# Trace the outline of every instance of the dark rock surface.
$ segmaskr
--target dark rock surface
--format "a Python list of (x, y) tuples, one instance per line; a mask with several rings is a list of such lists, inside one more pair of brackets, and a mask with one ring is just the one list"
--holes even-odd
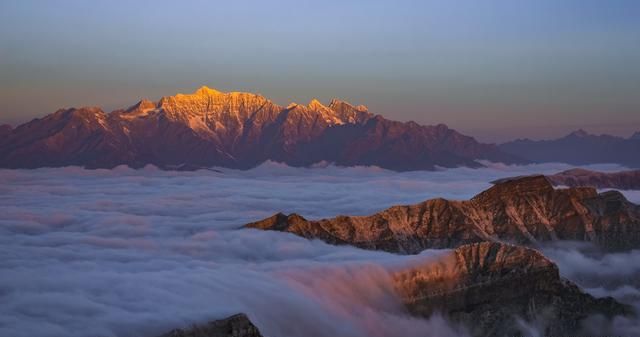
[(257, 327), (256, 328), (245, 314), (238, 314), (227, 318), (200, 325), (195, 325), (189, 328), (181, 329), (176, 329), (157, 337), (262, 337), (262, 336)]
[(459, 247), (436, 263), (431, 262), (426, 264), (398, 272), (394, 276), (395, 286), (412, 314), (427, 317), (437, 312), (466, 325), (474, 336), (522, 336), (517, 319), (542, 327), (544, 336), (563, 336), (579, 332), (581, 321), (592, 315), (599, 314), (610, 318), (616, 315), (628, 315), (633, 313), (631, 308), (610, 298), (596, 298), (583, 292), (573, 283), (560, 277), (557, 266), (537, 251), (529, 248), (492, 242), (483, 242)]
[(572, 169), (548, 176), (549, 180), (556, 186), (582, 187), (609, 188), (623, 190), (640, 190), (640, 170), (634, 170), (608, 173), (581, 169)]

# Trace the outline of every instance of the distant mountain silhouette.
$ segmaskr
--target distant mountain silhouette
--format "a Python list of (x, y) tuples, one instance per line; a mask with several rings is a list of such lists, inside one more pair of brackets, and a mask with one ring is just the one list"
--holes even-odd
[(503, 153), (494, 145), (482, 144), (443, 125), (423, 126), (413, 122), (398, 122), (370, 113), (366, 106), (357, 106), (335, 99), (327, 106), (314, 99), (307, 105), (293, 103), (286, 107), (278, 106), (266, 98), (256, 94), (235, 92), (225, 93), (203, 86), (192, 94), (164, 97), (158, 102), (143, 100), (128, 108), (107, 113), (96, 107), (62, 109), (41, 119), (37, 119), (14, 128), (0, 127), (0, 168), (29, 168), (77, 165), (93, 168), (110, 168), (120, 165), (139, 167), (151, 164), (168, 169), (175, 167), (203, 167), (218, 166), (243, 169), (254, 167), (268, 160), (281, 162), (294, 166), (307, 166), (324, 160), (341, 166), (374, 165), (393, 170), (431, 170), (437, 167), (482, 166), (478, 159), (508, 163), (524, 163), (516, 156)]
[(614, 163), (632, 167), (640, 167), (640, 131), (629, 138), (625, 138), (607, 135), (596, 135), (590, 134), (583, 130), (579, 130), (559, 139), (537, 141), (526, 139), (520, 139), (499, 145), (500, 150), (536, 163), (549, 162), (559, 162), (580, 165), (600, 163)]

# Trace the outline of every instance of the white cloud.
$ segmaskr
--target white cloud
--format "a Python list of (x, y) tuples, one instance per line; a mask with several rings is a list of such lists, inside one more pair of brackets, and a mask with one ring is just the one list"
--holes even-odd
[[(436, 254), (430, 250), (418, 256), (403, 256), (328, 245), (318, 241), (309, 241), (289, 234), (238, 229), (242, 224), (269, 216), (278, 211), (297, 212), (309, 218), (331, 217), (340, 214), (368, 214), (396, 204), (414, 203), (434, 197), (466, 199), (490, 186), (489, 181), (508, 176), (535, 173), (551, 173), (570, 168), (560, 164), (517, 166), (494, 165), (489, 168), (477, 170), (463, 168), (433, 172), (396, 173), (376, 168), (337, 168), (333, 166), (303, 169), (269, 163), (249, 171), (164, 172), (151, 167), (136, 171), (122, 167), (111, 170), (85, 170), (76, 168), (0, 171), (0, 336), (137, 336), (152, 335), (192, 322), (205, 321), (245, 311), (267, 336), (384, 336), (453, 336), (461, 334), (438, 316), (427, 321), (408, 316), (393, 295), (387, 272), (391, 268)], [(598, 166), (597, 169), (616, 170), (616, 166)]]

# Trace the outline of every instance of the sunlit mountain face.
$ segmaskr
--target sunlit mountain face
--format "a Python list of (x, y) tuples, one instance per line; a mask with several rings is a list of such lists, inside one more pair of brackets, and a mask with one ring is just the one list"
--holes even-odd
[(443, 125), (422, 126), (412, 122), (404, 123), (390, 120), (370, 112), (365, 105), (352, 105), (334, 98), (327, 106), (314, 99), (306, 105), (292, 103), (285, 107), (280, 106), (260, 95), (236, 92), (225, 93), (206, 87), (202, 87), (192, 94), (163, 97), (156, 103), (144, 99), (128, 108), (106, 113), (98, 108), (79, 108), (63, 109), (10, 130), (6, 128), (0, 146), (0, 166), (11, 168), (57, 167), (71, 165), (80, 165), (90, 168), (112, 168), (121, 164), (138, 168), (151, 164), (164, 168), (177, 169), (218, 166), (248, 169), (270, 160), (296, 166), (311, 166), (325, 161), (343, 166), (372, 165), (399, 171), (414, 170), (433, 170), (439, 167), (452, 167), (459, 166), (482, 167), (481, 160), (509, 163), (526, 163), (524, 159), (502, 152), (494, 145), (482, 144)]
[(74, 1), (0, 0), (0, 337), (371, 337), (638, 336), (640, 329), (640, 42), (640, 2), (630, 0), (414, 1), (164, 1)]

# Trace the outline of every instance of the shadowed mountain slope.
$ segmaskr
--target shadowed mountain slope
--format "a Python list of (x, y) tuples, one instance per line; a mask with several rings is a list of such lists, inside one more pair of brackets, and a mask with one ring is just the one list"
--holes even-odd
[(559, 139), (535, 141), (527, 139), (520, 139), (499, 145), (499, 148), (503, 151), (536, 163), (549, 162), (558, 162), (579, 165), (602, 163), (615, 163), (630, 167), (640, 167), (640, 138), (637, 133), (629, 138), (625, 138), (607, 135), (596, 135), (590, 134), (583, 130), (579, 130)]

